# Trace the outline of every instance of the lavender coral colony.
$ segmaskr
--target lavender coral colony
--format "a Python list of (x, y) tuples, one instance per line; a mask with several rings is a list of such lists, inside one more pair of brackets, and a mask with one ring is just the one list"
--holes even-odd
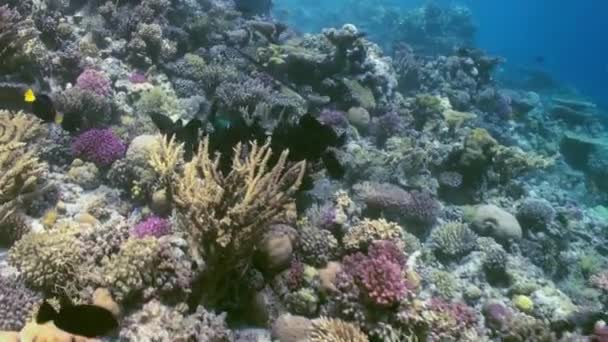
[[(136, 341), (608, 341), (608, 245), (605, 170), (607, 122), (594, 119), (598, 107), (554, 83), (520, 90), (517, 82), (501, 83), (491, 76), (502, 60), (470, 47), (474, 45), (472, 13), (462, 7), (439, 7), (431, 3), (418, 9), (396, 11), (355, 1), (341, 13), (355, 22), (302, 36), (274, 18), (273, 1), (43, 1), (40, 6), (12, 0), (0, 7), (0, 330), (0, 340), (14, 338), (17, 332), (36, 340), (72, 340), (78, 336)], [(52, 324), (34, 320), (46, 300), (64, 307), (71, 304), (51, 298), (68, 298), (81, 319), (88, 317), (76, 303), (94, 304), (100, 316), (92, 317), (92, 332), (71, 326), (75, 318), (60, 310)], [(118, 329), (105, 329), (105, 322), (116, 322)]]

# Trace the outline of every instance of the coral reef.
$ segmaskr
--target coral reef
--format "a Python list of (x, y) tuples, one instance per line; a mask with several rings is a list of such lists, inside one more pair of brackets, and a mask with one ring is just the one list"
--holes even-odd
[[(608, 134), (600, 106), (539, 74), (529, 82), (543, 85), (535, 87), (506, 79), (509, 68), (495, 72), (503, 60), (475, 48), (473, 15), (466, 7), (429, 4), (407, 9), (395, 3), (340, 0), (326, 2), (202, 0), (80, 1), (7, 1), (0, 8), (0, 311), (0, 338), (17, 339), (15, 331), (32, 338), (72, 341), (75, 337), (51, 323), (39, 324), (30, 320), (39, 300), (52, 297), (105, 307), (119, 319), (119, 332), (96, 338), (130, 341), (264, 341), (271, 337), (282, 341), (513, 341), (604, 340), (608, 302), (607, 170)], [(312, 124), (334, 131), (337, 143), (321, 152), (280, 150), (264, 138), (282, 134), (290, 140), (293, 126)], [(300, 138), (300, 148), (313, 150), (318, 132), (312, 129)], [(312, 20), (314, 30), (284, 25)], [(37, 100), (24, 103), (23, 92), (32, 87)], [(300, 152), (319, 154), (318, 158), (298, 162)]]

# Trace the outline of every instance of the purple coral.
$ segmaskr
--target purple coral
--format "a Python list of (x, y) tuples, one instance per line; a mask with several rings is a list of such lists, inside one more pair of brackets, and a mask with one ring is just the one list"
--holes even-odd
[(92, 69), (87, 69), (81, 73), (76, 82), (77, 87), (84, 90), (90, 91), (100, 96), (107, 96), (111, 94), (111, 81), (106, 75), (99, 71)]
[(389, 111), (375, 120), (375, 125), (376, 135), (383, 137), (389, 137), (394, 136), (400, 134), (404, 132), (406, 128), (406, 124), (402, 116), (400, 116), (398, 112), (394, 111)]
[(319, 115), (319, 121), (324, 124), (327, 125), (338, 128), (343, 128), (347, 126), (348, 122), (345, 113), (341, 111), (332, 109), (324, 109)]
[(121, 158), (125, 155), (126, 148), (125, 144), (115, 135), (111, 129), (91, 129), (82, 133), (73, 140), (71, 145), (72, 153), (75, 156), (94, 163), (99, 166), (109, 166), (116, 160)]
[(395, 305), (408, 296), (411, 292), (412, 287), (406, 280), (404, 276), (405, 256), (400, 253), (397, 246), (392, 242), (388, 241), (374, 244), (367, 255), (360, 253), (347, 256), (343, 259), (343, 270), (358, 287), (367, 300), (374, 305), (383, 307)]
[(132, 235), (138, 238), (152, 237), (156, 237), (158, 238), (169, 234), (171, 230), (171, 226), (169, 220), (156, 216), (152, 216), (137, 224), (132, 231)]
[(129, 81), (134, 84), (139, 84), (147, 82), (147, 78), (145, 74), (141, 72), (137, 71), (134, 71), (129, 77)]
[(295, 258), (291, 263), (290, 269), (289, 269), (286, 282), (289, 289), (293, 291), (297, 290), (302, 286), (304, 278), (304, 264)]

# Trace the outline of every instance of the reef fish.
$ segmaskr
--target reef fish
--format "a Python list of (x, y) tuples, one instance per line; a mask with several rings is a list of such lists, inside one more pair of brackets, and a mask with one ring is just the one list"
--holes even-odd
[(41, 306), (36, 317), (36, 323), (43, 324), (52, 321), (58, 328), (71, 334), (93, 338), (107, 335), (118, 327), (118, 321), (110, 311), (99, 306), (93, 305), (73, 305), (66, 301), (62, 303), (61, 308), (58, 313), (47, 301), (44, 301)]
[(199, 131), (202, 126), (202, 122), (197, 119), (191, 119), (185, 126), (180, 118), (174, 122), (168, 117), (159, 113), (151, 113), (150, 116), (152, 120), (163, 135), (170, 139), (174, 136), (177, 141), (184, 143), (185, 160), (189, 161), (192, 157), (198, 145), (200, 132)]

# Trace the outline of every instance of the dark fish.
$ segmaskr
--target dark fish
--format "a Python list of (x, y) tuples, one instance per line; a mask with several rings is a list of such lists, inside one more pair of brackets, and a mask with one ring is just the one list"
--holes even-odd
[(153, 122), (164, 136), (165, 135), (169, 139), (174, 137), (178, 141), (184, 144), (185, 157), (186, 161), (191, 159), (198, 146), (200, 131), (203, 123), (197, 119), (191, 119), (184, 127), (182, 119), (180, 119), (174, 122), (168, 117), (159, 113), (151, 113), (150, 116)]
[(38, 94), (35, 99), (32, 103), (32, 113), (43, 121), (47, 123), (51, 123), (56, 122), (57, 116), (57, 112), (55, 109), (52, 99), (48, 95), (44, 94)]
[(45, 300), (41, 306), (36, 317), (36, 323), (43, 324), (52, 321), (58, 328), (71, 334), (92, 338), (106, 335), (118, 327), (118, 321), (110, 311), (101, 307), (94, 305), (73, 305), (68, 302), (62, 303), (59, 313)]
[(337, 179), (341, 178), (345, 175), (345, 171), (344, 167), (340, 162), (333, 151), (326, 151), (322, 156), (323, 163), (330, 177)]

